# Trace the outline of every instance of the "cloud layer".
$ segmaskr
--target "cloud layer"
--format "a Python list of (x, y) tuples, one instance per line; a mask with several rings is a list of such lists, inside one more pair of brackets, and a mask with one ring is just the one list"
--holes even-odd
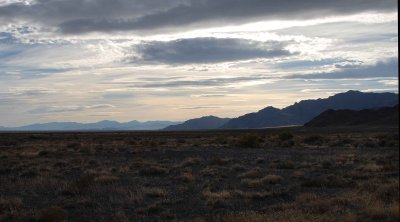
[(253, 41), (244, 39), (220, 38), (195, 38), (191, 39), (180, 39), (172, 41), (164, 42), (157, 41), (144, 43), (137, 46), (135, 51), (139, 54), (139, 60), (146, 62), (157, 62), (169, 64), (181, 64), (204, 63), (213, 63), (261, 58), (271, 58), (276, 57), (289, 56), (294, 54), (285, 49), (288, 43), (272, 41), (266, 42)]
[(336, 66), (340, 68), (340, 69), (336, 71), (319, 73), (309, 74), (291, 75), (287, 77), (289, 78), (312, 79), (335, 79), (358, 78), (371, 78), (394, 77), (392, 78), (398, 77), (398, 58), (392, 58), (386, 61), (380, 61), (373, 65), (368, 65), (346, 66)]
[(305, 0), (301, 1), (285, 0), (276, 1), (272, 0), (201, 0), (148, 0), (144, 1), (136, 0), (118, 0), (114, 1), (102, 0), (81, 1), (77, 0), (38, 0), (29, 4), (17, 3), (0, 6), (0, 17), (4, 20), (13, 21), (20, 19), (36, 23), (45, 24), (59, 29), (65, 33), (108, 32), (113, 31), (165, 29), (192, 26), (211, 26), (227, 24), (238, 24), (261, 19), (306, 19), (324, 16), (339, 15), (371, 11), (396, 11), (397, 5), (396, 0), (337, 0), (333, 1), (325, 0)]

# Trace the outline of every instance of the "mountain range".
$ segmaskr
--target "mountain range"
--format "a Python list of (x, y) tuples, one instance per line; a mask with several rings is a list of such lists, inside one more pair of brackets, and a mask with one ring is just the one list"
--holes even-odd
[(224, 125), (225, 124), (231, 119), (227, 118), (221, 118), (214, 116), (204, 116), (204, 117), (192, 119), (186, 121), (180, 124), (168, 126), (169, 127), (164, 128), (164, 130), (194, 130), (213, 129), (217, 129)]
[(304, 125), (306, 127), (337, 127), (360, 126), (366, 127), (377, 126), (399, 126), (399, 108), (397, 104), (396, 106), (392, 107), (387, 107), (376, 109), (366, 109), (357, 111), (353, 110), (334, 110), (330, 109), (322, 113)]
[(55, 122), (39, 124), (34, 124), (25, 126), (17, 127), (0, 127), (0, 131), (62, 131), (85, 130), (157, 130), (162, 129), (170, 125), (174, 124), (178, 124), (181, 122), (165, 121), (149, 121), (145, 122), (133, 121), (122, 123), (115, 121), (111, 121), (105, 120), (100, 122), (92, 123), (88, 123), (66, 122)]
[(340, 109), (359, 110), (394, 106), (398, 104), (399, 99), (398, 94), (392, 93), (365, 93), (353, 90), (346, 92), (337, 94), (324, 99), (304, 100), (282, 109), (275, 108), (270, 106), (263, 109), (257, 112), (243, 115), (232, 119), (221, 127), (223, 129), (246, 129), (255, 128), (274, 127), (296, 125), (302, 125), (309, 121), (321, 113), (329, 109), (335, 110)]
[(392, 93), (375, 93), (369, 92), (367, 93), (351, 90), (346, 92), (334, 95), (327, 98), (319, 99), (303, 100), (287, 107), (281, 109), (270, 106), (253, 113), (249, 113), (232, 119), (213, 116), (206, 116), (188, 120), (184, 122), (160, 121), (152, 121), (144, 122), (134, 121), (123, 123), (107, 120), (94, 123), (56, 122), (40, 124), (36, 124), (19, 127), (0, 127), (0, 131), (10, 131), (61, 130), (161, 130), (194, 130), (217, 129), (246, 129), (276, 127), (298, 125), (303, 125), (327, 110), (352, 110), (375, 109), (383, 107), (392, 107), (398, 104), (399, 99), (398, 94)]

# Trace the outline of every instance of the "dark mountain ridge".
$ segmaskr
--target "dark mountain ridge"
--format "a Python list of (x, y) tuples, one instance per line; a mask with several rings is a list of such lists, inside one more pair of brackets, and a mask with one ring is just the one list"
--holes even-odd
[(376, 109), (369, 109), (357, 110), (359, 111), (344, 109), (346, 110), (336, 110), (330, 109), (322, 113), (308, 122), (303, 126), (308, 127), (337, 127), (360, 126), (399, 126), (399, 108), (397, 104), (396, 106), (392, 107), (387, 107)]
[(302, 125), (326, 110), (331, 109), (343, 109), (358, 110), (393, 106), (398, 104), (398, 95), (394, 93), (365, 93), (351, 90), (347, 92), (337, 94), (324, 99), (304, 100), (282, 109), (278, 109), (273, 107), (267, 107), (255, 113), (251, 113), (232, 119), (221, 127), (224, 129), (241, 129), (254, 128), (273, 127), (293, 125)]

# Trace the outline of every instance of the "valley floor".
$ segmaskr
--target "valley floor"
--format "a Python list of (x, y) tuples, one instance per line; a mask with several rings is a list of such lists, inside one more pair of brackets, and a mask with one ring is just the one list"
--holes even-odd
[(245, 221), (249, 222), (268, 221), (399, 221), (399, 138), (398, 129), (375, 129), (365, 130), (357, 129), (335, 130), (304, 129), (296, 128), (256, 130), (183, 132), (36, 133), (0, 133), (0, 221), (219, 221)]

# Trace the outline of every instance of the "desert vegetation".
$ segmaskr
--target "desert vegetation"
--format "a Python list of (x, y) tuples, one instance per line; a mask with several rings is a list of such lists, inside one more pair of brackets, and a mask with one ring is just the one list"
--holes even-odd
[(398, 129), (377, 130), (319, 130), (294, 128), (244, 131), (163, 132), (79, 133), (0, 133), (0, 221), (230, 221), (258, 222), (264, 221), (399, 221), (399, 138)]

